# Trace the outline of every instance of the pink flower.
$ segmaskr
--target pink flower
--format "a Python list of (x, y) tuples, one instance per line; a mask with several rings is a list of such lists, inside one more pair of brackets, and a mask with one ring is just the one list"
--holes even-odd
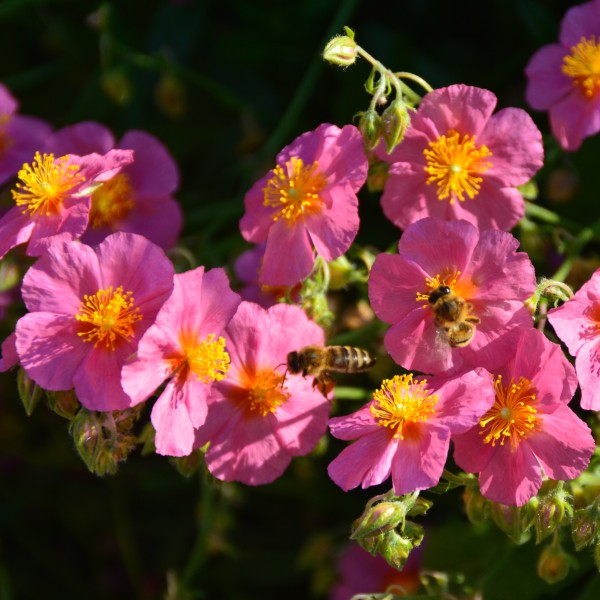
[(90, 195), (99, 185), (111, 178), (125, 165), (133, 161), (133, 152), (129, 150), (113, 150), (104, 155), (92, 154), (81, 156), (72, 154), (56, 158), (51, 154), (37, 152), (31, 164), (24, 164), (18, 175), (20, 181), (11, 192), (16, 205), (0, 218), (0, 259), (15, 246), (28, 242), (27, 255), (38, 256), (44, 253), (52, 243), (60, 241), (71, 241), (81, 236), (87, 227), (90, 208)]
[(36, 150), (42, 147), (52, 128), (45, 122), (37, 118), (17, 114), (18, 103), (5, 86), (0, 83), (0, 184), (13, 177), (27, 160), (29, 160)]
[(85, 154), (93, 152), (106, 153), (115, 148), (133, 150), (136, 159), (92, 194), (92, 202), (88, 228), (81, 239), (87, 244), (95, 245), (112, 232), (121, 231), (141, 234), (165, 250), (174, 246), (182, 227), (182, 210), (173, 195), (179, 184), (179, 175), (176, 163), (167, 150), (156, 137), (142, 131), (128, 131), (117, 144), (112, 134), (105, 126), (94, 122), (84, 122), (61, 129), (53, 134), (48, 143), (48, 149), (56, 154)]
[(153, 322), (159, 309), (171, 293), (173, 285), (173, 267), (162, 250), (141, 236), (119, 233), (107, 237), (96, 250), (78, 242), (57, 242), (28, 271), (23, 280), (22, 295), (29, 312), (18, 321), (16, 327), (16, 347), (20, 362), (27, 373), (42, 388), (53, 391), (74, 389), (79, 401), (90, 410), (120, 410), (129, 406), (130, 400), (121, 387), (120, 376), (122, 364), (136, 351), (139, 339)]
[(563, 148), (571, 151), (579, 148), (583, 139), (600, 131), (600, 74), (597, 65), (600, 60), (600, 0), (595, 0), (570, 8), (566, 13), (561, 24), (559, 43), (547, 45), (541, 48), (532, 56), (525, 70), (528, 80), (526, 96), (528, 102), (535, 110), (548, 110), (552, 132)]
[(412, 374), (396, 376), (390, 380), (384, 380), (381, 388), (375, 392), (371, 401), (357, 412), (330, 420), (330, 432), (339, 439), (358, 440), (343, 450), (327, 469), (331, 479), (345, 491), (360, 486), (364, 488), (383, 483), (391, 476), (395, 495), (402, 495), (436, 486), (441, 476), (448, 453), (451, 434), (466, 432), (493, 404), (494, 396), (491, 378), (485, 370), (477, 369), (449, 378), (413, 378)]
[[(392, 325), (385, 337), (385, 347), (396, 362), (406, 368), (431, 373), (436, 373), (468, 365), (491, 369), (507, 361), (524, 329), (532, 326), (531, 316), (522, 303), (535, 291), (536, 284), (533, 266), (525, 253), (517, 253), (518, 241), (508, 233), (496, 230), (479, 231), (466, 221), (446, 221), (430, 218), (419, 221), (408, 228), (399, 241), (399, 255), (381, 254), (377, 256), (369, 277), (369, 295), (372, 307), (379, 318)], [(429, 296), (441, 286), (447, 286), (451, 294), (447, 297), (465, 301), (458, 321), (438, 320)], [(446, 332), (444, 325), (452, 326), (465, 321), (467, 315), (480, 321), (461, 326), (475, 328), (470, 342), (458, 343), (463, 336)]]
[(495, 401), (493, 406), (469, 432), (453, 437), (455, 447), (454, 460), (466, 472), (479, 473), (479, 483), (482, 494), (492, 501), (510, 505), (523, 505), (540, 489), (543, 475), (556, 480), (575, 479), (587, 466), (595, 446), (589, 427), (567, 406), (577, 387), (575, 372), (558, 345), (552, 343), (540, 332), (532, 328), (523, 332), (514, 349), (514, 356), (503, 366), (495, 371)]
[(527, 113), (518, 108), (506, 108), (492, 115), (497, 99), (493, 93), (484, 89), (459, 84), (435, 90), (424, 97), (401, 144), (389, 156), (381, 145), (377, 155), (391, 164), (382, 199), (382, 207), (385, 214), (394, 224), (403, 229), (420, 219), (429, 216), (447, 220), (464, 219), (481, 229), (495, 229), (508, 230), (520, 220), (524, 213), (524, 200), (515, 186), (526, 183), (543, 164), (543, 150), (541, 134)]
[(575, 366), (581, 390), (581, 405), (584, 409), (600, 411), (600, 270), (597, 270), (592, 276), (569, 301), (559, 307), (549, 311), (548, 318), (557, 335), (566, 345), (571, 355), (575, 356)]
[(226, 378), (213, 384), (206, 421), (197, 431), (195, 447), (201, 447), (210, 442), (205, 458), (209, 471), (217, 478), (227, 481), (239, 481), (253, 486), (270, 483), (282, 474), (294, 456), (305, 455), (313, 449), (325, 431), (329, 410), (329, 402), (312, 384), (312, 378), (304, 378), (299, 375), (285, 375), (287, 354), (309, 344), (323, 345), (324, 339), (323, 331), (296, 306), (280, 304), (266, 310), (253, 303), (243, 301), (224, 333), (232, 365)]
[(16, 336), (14, 332), (5, 339), (1, 346), (2, 352), (2, 356), (0, 359), (0, 372), (5, 372), (18, 364), (18, 357), (15, 346)]
[(153, 407), (151, 421), (156, 431), (155, 444), (157, 453), (172, 456), (187, 456), (193, 451), (194, 429), (204, 423), (207, 410), (207, 397), (213, 382), (223, 379), (229, 370), (229, 356), (225, 349), (225, 339), (220, 335), (238, 307), (241, 298), (230, 290), (228, 279), (223, 269), (214, 269), (206, 272), (202, 267), (175, 276), (173, 293), (160, 310), (154, 323), (139, 341), (137, 357), (122, 369), (122, 386), (131, 399), (131, 405), (136, 405), (146, 400), (166, 379), (170, 379)]
[(401, 572), (390, 566), (383, 557), (371, 555), (356, 544), (348, 546), (340, 557), (339, 563), (340, 581), (332, 588), (330, 596), (331, 600), (351, 600), (356, 594), (383, 594), (391, 585), (395, 586), (395, 590), (403, 589), (406, 594), (415, 594), (420, 586), (419, 573), (422, 560), (421, 547), (412, 550)]
[(368, 165), (363, 148), (362, 136), (355, 126), (348, 125), (341, 129), (333, 125), (323, 124), (314, 130), (301, 135), (278, 154), (276, 167), (254, 184), (245, 197), (246, 211), (239, 224), (244, 239), (253, 243), (267, 242), (259, 283), (270, 285), (292, 285), (309, 276), (314, 264), (315, 251), (327, 261), (333, 260), (346, 252), (356, 236), (359, 224), (357, 192), (366, 180)]

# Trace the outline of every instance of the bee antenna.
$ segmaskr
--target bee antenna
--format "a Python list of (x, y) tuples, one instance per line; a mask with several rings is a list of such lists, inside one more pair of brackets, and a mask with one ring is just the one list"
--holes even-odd
[(288, 370), (287, 367), (286, 369), (283, 376), (280, 388), (283, 389), (283, 386), (285, 382)]

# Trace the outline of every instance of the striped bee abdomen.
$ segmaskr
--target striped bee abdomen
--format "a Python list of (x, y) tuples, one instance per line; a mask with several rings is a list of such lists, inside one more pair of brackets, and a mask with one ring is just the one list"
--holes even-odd
[(355, 373), (365, 371), (372, 367), (375, 363), (375, 358), (370, 355), (367, 351), (361, 348), (346, 346), (331, 346), (326, 348), (328, 355), (327, 368), (332, 371), (347, 373)]

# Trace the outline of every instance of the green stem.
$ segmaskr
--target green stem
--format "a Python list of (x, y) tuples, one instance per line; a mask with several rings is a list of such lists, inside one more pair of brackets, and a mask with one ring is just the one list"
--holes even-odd
[(420, 77), (416, 75), (409, 72), (398, 72), (394, 75), (400, 80), (405, 79), (409, 79), (413, 81), (422, 87), (428, 92), (432, 92), (433, 89), (430, 84)]
[(210, 532), (214, 524), (215, 498), (215, 488), (205, 481), (201, 480), (201, 501), (202, 511), (196, 539), (192, 552), (183, 571), (182, 578), (183, 587), (186, 588), (195, 580), (206, 562), (208, 539)]
[(595, 227), (584, 229), (580, 232), (568, 249), (566, 257), (551, 279), (558, 282), (564, 282), (571, 270), (574, 262), (585, 245), (586, 245), (595, 237)]
[[(261, 157), (271, 157), (283, 146), (299, 116), (303, 111), (310, 98), (317, 83), (318, 77), (323, 65), (322, 56), (318, 52), (313, 59), (308, 69), (298, 87), (298, 91), (287, 105), (287, 110), (279, 120), (278, 126), (262, 149)], [(348, 22), (358, 3), (358, 0), (345, 0), (341, 5), (328, 30), (325, 42), (320, 44), (320, 48), (324, 47), (327, 41)]]

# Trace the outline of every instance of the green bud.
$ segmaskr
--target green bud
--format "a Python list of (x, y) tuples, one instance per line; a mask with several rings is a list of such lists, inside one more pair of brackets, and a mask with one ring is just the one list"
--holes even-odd
[(371, 537), (359, 538), (355, 540), (363, 549), (371, 554), (371, 555), (376, 556), (378, 552), (378, 546), (381, 538), (374, 536), (376, 537)]
[(403, 521), (406, 515), (406, 507), (400, 502), (379, 502), (366, 510), (360, 518), (355, 523), (350, 538), (355, 540), (361, 538), (378, 536), (384, 533), (391, 531)]
[(369, 109), (369, 110), (358, 114), (359, 118), (358, 127), (362, 134), (365, 145), (369, 150), (373, 150), (378, 145), (384, 130), (383, 122), (379, 114), (374, 110)]
[(509, 506), (497, 503), (490, 502), (490, 513), (492, 518), (496, 524), (514, 543), (519, 545), (525, 543), (530, 537), (529, 532), (524, 530), (521, 515), (521, 507), (513, 506)]
[(114, 103), (121, 105), (125, 105), (130, 102), (132, 95), (132, 86), (131, 81), (125, 70), (117, 67), (106, 71), (102, 74), (100, 82), (103, 91)]
[(367, 188), (371, 193), (383, 191), (388, 177), (389, 164), (382, 161), (375, 160), (377, 161), (370, 163), (367, 179)]
[(433, 506), (433, 502), (424, 498), (419, 496), (415, 501), (412, 507), (408, 511), (406, 516), (417, 516), (422, 515), (427, 513), (429, 509)]
[(533, 179), (526, 182), (526, 183), (516, 187), (525, 199), (533, 201), (537, 199), (539, 192), (538, 187), (536, 181)]
[(600, 541), (600, 499), (597, 499), (592, 505), (575, 511), (571, 521), (572, 537), (576, 550), (578, 551), (587, 546)]
[(344, 254), (329, 263), (330, 280), (329, 285), (329, 290), (340, 290), (342, 289), (352, 282), (355, 269), (349, 259)]
[(489, 501), (484, 498), (481, 494), (478, 487), (474, 485), (467, 485), (464, 490), (463, 497), (466, 513), (468, 518), (473, 524), (478, 525), (487, 520), (489, 513)]
[(171, 461), (181, 476), (188, 478), (196, 473), (204, 462), (202, 453), (198, 450), (191, 452), (190, 455), (183, 457), (172, 458)]
[(58, 415), (71, 421), (75, 416), (80, 407), (78, 400), (73, 390), (66, 391), (46, 391), (49, 408)]
[(13, 264), (4, 260), (0, 265), (0, 292), (6, 292), (17, 286), (21, 279), (21, 275), (18, 267), (14, 264)]
[(400, 144), (411, 121), (407, 106), (402, 100), (395, 100), (384, 112), (382, 116), (383, 122), (383, 135), (386, 145), (387, 153), (391, 154), (395, 147)]
[(537, 569), (538, 576), (550, 584), (557, 583), (566, 577), (570, 568), (570, 557), (562, 548), (559, 543), (553, 543), (542, 550), (538, 560)]
[(538, 543), (559, 528), (569, 520), (573, 513), (573, 508), (571, 504), (571, 498), (562, 486), (558, 486), (541, 499), (540, 507), (538, 508), (535, 520), (536, 542)]
[(181, 78), (170, 72), (166, 72), (161, 75), (156, 85), (154, 92), (156, 104), (161, 110), (165, 114), (172, 119), (179, 119), (187, 113), (188, 105), (186, 89)]
[[(335, 36), (326, 46), (323, 52), (323, 58), (327, 61), (333, 64), (344, 67), (350, 66), (356, 61), (357, 55), (357, 45), (354, 39), (354, 35), (352, 31), (352, 35), (345, 35)], [(347, 32), (352, 30), (346, 28)]]
[(17, 374), (17, 388), (19, 396), (25, 409), (26, 415), (31, 416), (35, 408), (43, 396), (44, 391), (30, 379), (23, 368), (19, 368)]
[(394, 531), (389, 531), (380, 543), (378, 549), (379, 554), (387, 561), (389, 565), (401, 571), (413, 548), (413, 544), (411, 540), (404, 538)]
[(415, 547), (419, 546), (423, 540), (425, 533), (423, 526), (411, 521), (406, 521), (405, 525), (402, 531), (403, 537), (408, 538)]

